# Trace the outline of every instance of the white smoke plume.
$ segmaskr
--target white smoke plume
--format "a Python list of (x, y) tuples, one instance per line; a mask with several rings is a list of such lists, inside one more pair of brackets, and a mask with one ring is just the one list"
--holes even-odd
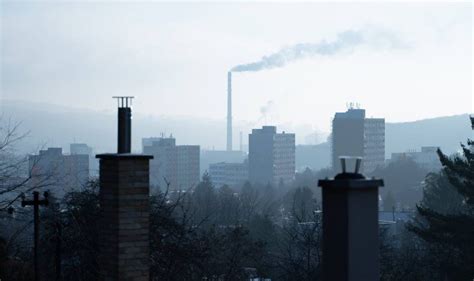
[(378, 49), (398, 49), (405, 48), (408, 46), (401, 42), (396, 34), (390, 31), (371, 28), (367, 28), (359, 30), (349, 30), (339, 33), (334, 41), (329, 41), (323, 40), (317, 43), (301, 43), (284, 48), (275, 53), (262, 57), (259, 61), (238, 65), (232, 68), (230, 72), (239, 72), (258, 71), (283, 67), (291, 62), (315, 56), (332, 56), (337, 55), (343, 52), (350, 52), (360, 45), (366, 45)]
[(267, 103), (260, 107), (260, 110), (261, 116), (259, 119), (259, 121), (263, 119), (265, 124), (267, 124), (267, 118), (270, 117), (270, 118), (272, 117), (271, 114), (273, 113), (274, 109), (274, 103), (272, 100), (268, 100)]

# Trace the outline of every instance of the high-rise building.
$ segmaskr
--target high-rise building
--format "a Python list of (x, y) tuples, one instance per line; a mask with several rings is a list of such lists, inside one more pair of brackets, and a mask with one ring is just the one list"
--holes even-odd
[(284, 132), (278, 134), (275, 126), (264, 126), (260, 129), (253, 129), (249, 137), (249, 180), (253, 183), (278, 185), (280, 182), (287, 183), (291, 182), (294, 178), (295, 174), (295, 134), (288, 134)]
[(176, 140), (172, 137), (160, 137), (158, 138), (146, 138), (142, 139), (143, 151), (144, 154), (153, 155), (154, 157), (150, 162), (150, 182), (152, 189), (161, 188), (162, 190), (167, 188), (168, 183), (171, 190), (182, 189), (188, 189), (193, 187), (199, 183), (200, 173), (199, 175), (200, 147), (196, 145), (176, 145)]
[(154, 156), (149, 165), (150, 171), (149, 177), (152, 192), (157, 188), (166, 189), (168, 184), (171, 189), (177, 189), (177, 157), (175, 139), (170, 137), (171, 138), (160, 137), (162, 138), (151, 138), (142, 140), (144, 154)]
[(199, 183), (200, 177), (200, 147), (197, 145), (180, 145), (176, 146), (177, 150), (177, 185), (180, 190), (186, 190), (195, 186)]
[(385, 120), (382, 118), (365, 118), (365, 110), (351, 107), (345, 112), (337, 112), (332, 122), (332, 166), (335, 173), (339, 173), (341, 169), (339, 157), (344, 156), (359, 157), (363, 157), (361, 172), (366, 173), (370, 173), (378, 166), (383, 166), (385, 161)]
[(80, 189), (86, 185), (89, 178), (89, 155), (78, 154), (64, 155), (62, 152), (62, 148), (49, 148), (46, 150), (40, 150), (38, 155), (29, 155), (29, 168), (31, 172), (31, 181), (32, 187), (38, 187), (44, 190), (50, 190), (54, 196), (61, 198), (68, 192)]
[(70, 154), (73, 155), (75, 154), (80, 155), (88, 155), (92, 154), (92, 148), (87, 145), (88, 144), (82, 143), (74, 143), (70, 144)]
[(92, 148), (86, 144), (84, 143), (74, 143), (70, 144), (70, 154), (73, 155), (87, 155), (89, 158), (89, 175), (93, 177), (97, 177), (99, 172), (99, 163), (98, 159), (96, 159)]
[(249, 179), (248, 175), (249, 171), (248, 165), (248, 161), (244, 161), (243, 163), (228, 163), (224, 162), (211, 164), (209, 166), (209, 174), (214, 185), (218, 188), (222, 187), (223, 185), (227, 185), (231, 187), (241, 187)]

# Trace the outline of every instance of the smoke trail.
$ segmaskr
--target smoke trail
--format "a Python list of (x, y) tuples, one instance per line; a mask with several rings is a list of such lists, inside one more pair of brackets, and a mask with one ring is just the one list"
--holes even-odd
[(378, 48), (388, 49), (405, 47), (398, 39), (396, 35), (389, 31), (383, 30), (366, 29), (364, 30), (350, 30), (339, 33), (334, 41), (330, 42), (323, 40), (317, 43), (302, 43), (292, 46), (283, 48), (279, 51), (268, 56), (262, 57), (259, 61), (246, 64), (237, 65), (231, 69), (231, 72), (237, 72), (258, 71), (282, 67), (291, 62), (314, 56), (333, 56), (343, 52), (351, 51), (356, 47), (363, 44)]
[(268, 100), (267, 103), (260, 107), (260, 109), (261, 117), (257, 120), (259, 121), (264, 120), (264, 124), (267, 124), (267, 118), (269, 114), (271, 114), (274, 109), (274, 103), (272, 100)]
[(268, 100), (266, 104), (260, 107), (260, 112), (262, 115), (262, 116), (267, 114), (268, 113), (273, 109), (274, 103), (272, 100)]

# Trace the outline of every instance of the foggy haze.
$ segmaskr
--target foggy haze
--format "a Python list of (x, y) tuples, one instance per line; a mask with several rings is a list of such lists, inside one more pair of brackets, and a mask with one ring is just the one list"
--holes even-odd
[[(472, 21), (470, 5), (461, 3), (428, 5), (422, 4), (360, 3), (356, 4), (301, 3), (292, 5), (285, 3), (267, 5), (254, 3), (136, 3), (74, 2), (62, 3), (1, 1), (2, 30), (1, 93), (2, 99), (34, 101), (101, 111), (114, 109), (114, 104), (110, 97), (116, 95), (135, 95), (134, 111), (145, 115), (216, 119), (225, 122), (226, 110), (226, 74), (231, 67), (239, 65), (235, 70), (264, 69), (269, 71), (238, 72), (233, 77), (233, 119), (259, 126), (263, 123), (260, 108), (270, 100), (275, 104), (272, 121), (276, 125), (307, 126), (326, 133), (330, 131), (330, 118), (334, 112), (344, 110), (347, 102), (358, 102), (367, 109), (370, 116), (386, 118), (390, 123), (466, 113), (471, 110), (472, 45), (471, 41)], [(431, 105), (423, 106), (428, 99)]]
[(48, 280), (179, 281), (225, 280), (246, 281), (339, 281), (474, 280), (474, 184), (473, 45), (472, 2), (334, 2), (270, 3), (258, 1), (189, 2), (139, 1), (0, 0), (0, 281), (44, 281)]

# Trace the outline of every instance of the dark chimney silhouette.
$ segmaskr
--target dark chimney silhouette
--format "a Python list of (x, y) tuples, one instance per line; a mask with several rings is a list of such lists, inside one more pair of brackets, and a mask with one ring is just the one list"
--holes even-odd
[(118, 146), (117, 153), (101, 154), (96, 156), (100, 161), (100, 189), (99, 193), (101, 214), (99, 236), (99, 258), (100, 276), (99, 281), (148, 281), (150, 277), (149, 261), (150, 257), (149, 224), (149, 161), (153, 156), (138, 154), (131, 154), (131, 101), (132, 97), (113, 97), (118, 99)]
[(112, 98), (117, 99), (118, 105), (118, 140), (117, 153), (131, 153), (131, 107), (133, 96), (116, 96)]
[(336, 175), (334, 179), (319, 180), (318, 185), (322, 187), (323, 209), (323, 269), (323, 281), (379, 281), (379, 236), (378, 213), (378, 188), (384, 185), (381, 179), (368, 179), (358, 172), (362, 159), (356, 156), (354, 172), (346, 172), (346, 159), (355, 157), (341, 157), (342, 173)]

